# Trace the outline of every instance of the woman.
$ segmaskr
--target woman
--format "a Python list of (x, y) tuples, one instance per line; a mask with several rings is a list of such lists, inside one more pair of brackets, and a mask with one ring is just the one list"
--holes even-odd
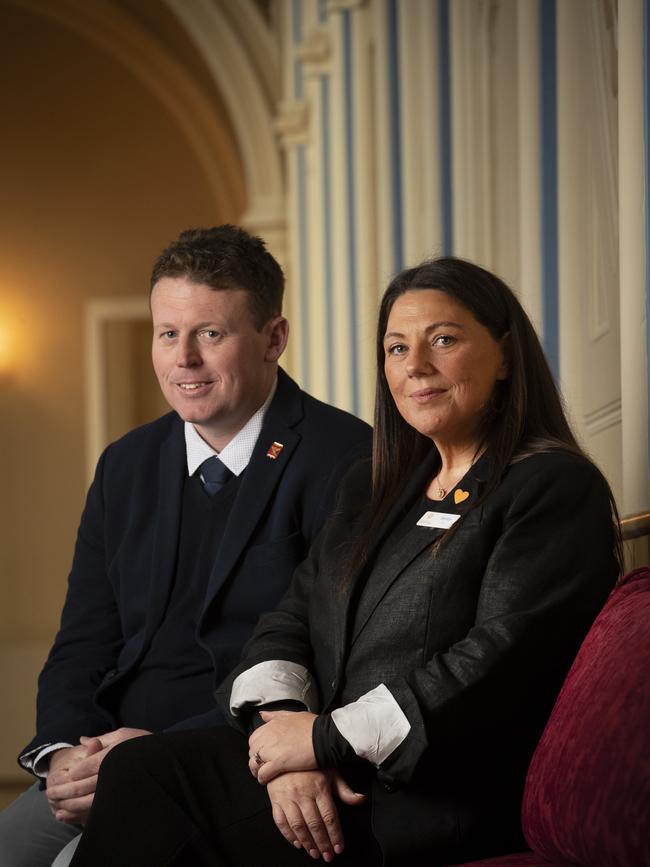
[(220, 690), (235, 727), (195, 733), (139, 738), (113, 750), (103, 765), (93, 811), (72, 865), (305, 864), (307, 855), (350, 864), (449, 864), (520, 848), (519, 803), (528, 761), (577, 648), (618, 576), (620, 552), (612, 498), (605, 480), (576, 444), (535, 333), (514, 294), (496, 277), (470, 263), (445, 257), (402, 272), (390, 284), (381, 303), (377, 335), (378, 369), (373, 467), (358, 466), (342, 486), (339, 511), (331, 518), (278, 609), (262, 617), (238, 668)]

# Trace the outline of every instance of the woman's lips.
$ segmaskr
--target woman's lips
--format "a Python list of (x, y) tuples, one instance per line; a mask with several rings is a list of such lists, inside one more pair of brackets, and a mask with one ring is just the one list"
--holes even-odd
[(436, 399), (445, 393), (445, 389), (435, 388), (424, 388), (410, 394), (410, 396), (416, 403), (426, 403)]

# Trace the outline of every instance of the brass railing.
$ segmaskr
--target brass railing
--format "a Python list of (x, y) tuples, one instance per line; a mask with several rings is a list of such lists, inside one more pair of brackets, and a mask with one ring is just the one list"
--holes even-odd
[(620, 520), (621, 533), (624, 541), (628, 541), (634, 539), (639, 538), (646, 535), (650, 535), (650, 512), (646, 512), (630, 516), (625, 517)]

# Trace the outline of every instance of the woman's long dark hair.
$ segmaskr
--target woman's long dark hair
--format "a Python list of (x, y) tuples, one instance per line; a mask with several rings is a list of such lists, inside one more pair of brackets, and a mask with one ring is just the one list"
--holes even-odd
[[(384, 369), (384, 338), (391, 309), (397, 298), (411, 290), (434, 289), (444, 292), (472, 313), (476, 320), (486, 327), (496, 341), (507, 336), (508, 378), (496, 382), (490, 406), (484, 417), (478, 452), (487, 449), (490, 455), (488, 476), (479, 504), (497, 487), (507, 467), (516, 460), (537, 452), (559, 449), (586, 457), (575, 439), (565, 415), (562, 402), (535, 330), (515, 294), (502, 280), (479, 266), (455, 257), (442, 257), (399, 272), (390, 283), (381, 301), (376, 337), (377, 369), (372, 467), (372, 495), (368, 518), (351, 555), (349, 578), (365, 564), (372, 540), (403, 485), (434, 447), (429, 438), (419, 433), (402, 418), (391, 395)], [(610, 490), (613, 518), (616, 524), (618, 560), (622, 562), (616, 506)], [(442, 539), (454, 534), (450, 531)]]

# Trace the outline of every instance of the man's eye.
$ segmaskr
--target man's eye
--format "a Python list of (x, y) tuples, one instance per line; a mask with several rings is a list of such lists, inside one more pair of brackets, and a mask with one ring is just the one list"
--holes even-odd
[(211, 329), (206, 329), (201, 332), (201, 335), (206, 337), (210, 339), (214, 339), (218, 337), (219, 336), (219, 332), (215, 330)]
[(176, 332), (172, 330), (169, 330), (162, 333), (161, 337), (168, 339), (172, 339), (172, 338), (176, 337)]

